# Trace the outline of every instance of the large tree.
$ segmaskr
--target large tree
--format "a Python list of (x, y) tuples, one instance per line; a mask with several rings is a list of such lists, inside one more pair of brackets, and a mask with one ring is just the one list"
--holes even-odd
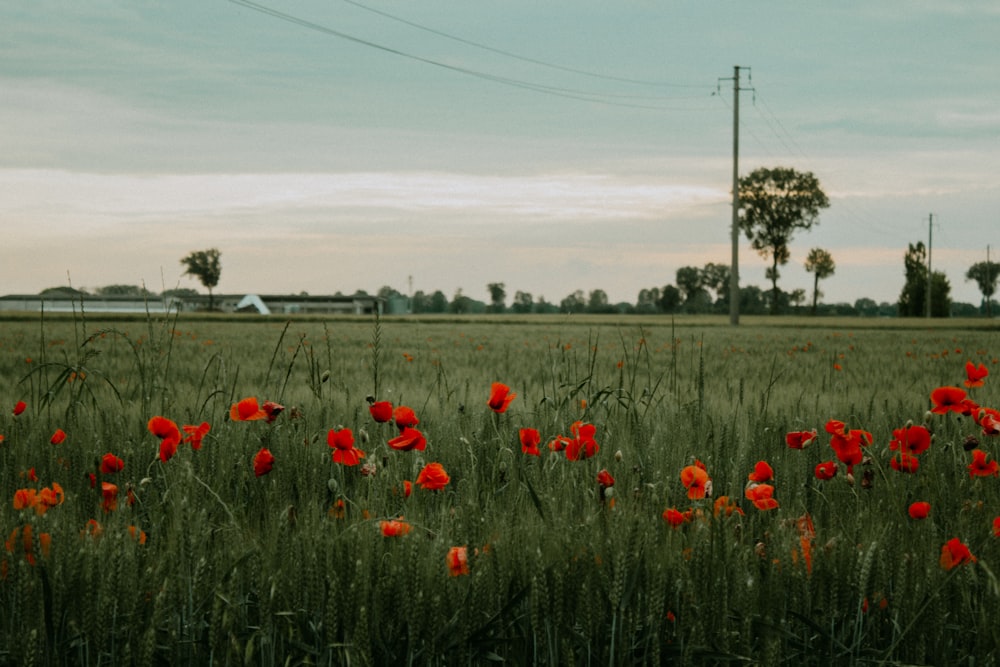
[(490, 294), (491, 303), (487, 308), (487, 312), (498, 313), (503, 313), (505, 310), (505, 303), (506, 295), (505, 284), (501, 282), (495, 282), (487, 284), (487, 288)]
[(986, 306), (986, 315), (991, 318), (992, 314), (991, 307), (993, 293), (995, 293), (997, 281), (1000, 276), (1000, 263), (987, 260), (983, 262), (978, 262), (972, 265), (968, 270), (966, 274), (966, 280), (973, 280), (977, 283), (984, 298)]
[(812, 315), (816, 315), (818, 298), (820, 293), (818, 289), (819, 280), (824, 279), (834, 274), (835, 270), (835, 263), (831, 255), (828, 251), (821, 248), (811, 248), (804, 265), (806, 271), (814, 274), (814, 285), (812, 307), (811, 311)]
[(752, 246), (762, 257), (771, 259), (771, 266), (767, 269), (766, 276), (772, 283), (771, 313), (777, 313), (779, 292), (777, 285), (779, 274), (778, 267), (787, 263), (790, 256), (788, 246), (795, 230), (808, 230), (818, 222), (819, 210), (829, 207), (829, 200), (821, 188), (818, 179), (810, 172), (801, 172), (785, 167), (777, 167), (772, 169), (760, 168), (739, 180), (739, 198), (741, 210), (740, 226), (750, 241)]
[[(927, 315), (927, 292), (928, 272), (926, 247), (921, 241), (914, 244), (910, 244), (904, 258), (905, 282), (898, 304), (899, 316), (919, 317)], [(950, 284), (944, 273), (935, 271), (931, 275), (931, 306), (930, 317), (949, 317), (951, 308), (950, 293)]]
[(217, 286), (221, 275), (220, 253), (218, 249), (212, 248), (204, 251), (193, 251), (179, 261), (186, 267), (183, 275), (190, 275), (197, 278), (209, 292), (209, 311), (214, 310), (213, 288)]

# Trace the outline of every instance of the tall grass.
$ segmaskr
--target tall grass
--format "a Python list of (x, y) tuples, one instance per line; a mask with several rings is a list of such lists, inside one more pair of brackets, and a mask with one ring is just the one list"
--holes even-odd
[[(992, 457), (997, 447), (967, 416), (926, 414), (932, 388), (961, 384), (970, 358), (1000, 375), (1000, 336), (992, 331), (700, 326), (647, 319), (613, 326), (557, 319), (533, 323), (329, 320), (325, 321), (99, 320), (87, 319), (6, 322), (0, 332), (0, 535), (6, 539), (0, 588), (0, 664), (480, 664), (497, 660), (515, 664), (993, 664), (1000, 650), (1000, 586), (994, 574), (1000, 549), (991, 524), (1000, 513), (1000, 478), (969, 477), (966, 438), (975, 435)], [(823, 425), (832, 418), (874, 434), (864, 463), (825, 482), (813, 476), (816, 464), (835, 458)], [(915, 475), (889, 467), (891, 431), (909, 422), (929, 425), (935, 438)], [(376, 423), (368, 412), (369, 398), (414, 408), (427, 450), (395, 451), (386, 443), (400, 432), (393, 423)], [(156, 414), (183, 424), (212, 424), (201, 450), (184, 445), (165, 463), (146, 424)], [(597, 426), (595, 457), (574, 461), (545, 445), (579, 421)], [(761, 512), (743, 497), (748, 475), (760, 459), (772, 464), (778, 509)], [(351, 428), (368, 467), (333, 464), (325, 436), (331, 428)], [(66, 500), (44, 513), (14, 507), (14, 491), (53, 484), (63, 487)], [(286, 406), (274, 421), (230, 421), (230, 406), (248, 395)], [(712, 496), (690, 500), (678, 474), (698, 459), (712, 478)], [(442, 491), (404, 488), (428, 462), (440, 462), (452, 479)], [(968, 546), (978, 561), (946, 570), (938, 564), (942, 545), (955, 536)], [(485, 405), (493, 381), (505, 382), (519, 396), (499, 415)], [(445, 556), (454, 545), (468, 547), (469, 574), (451, 577)], [(525, 426), (542, 434), (542, 457), (523, 455), (518, 433)], [(787, 448), (785, 433), (815, 428), (821, 435), (804, 451)], [(1000, 406), (995, 377), (968, 393), (982, 406)], [(251, 459), (264, 446), (276, 457), (272, 472), (256, 478)], [(383, 538), (379, 522), (401, 517), (413, 527), (407, 535)], [(101, 480), (121, 489), (116, 510), (102, 510)], [(101, 474), (100, 457), (109, 451), (125, 460), (122, 472)], [(668, 507), (690, 512), (691, 520), (674, 529), (661, 516)], [(906, 510), (915, 499), (932, 503), (928, 519), (912, 521)], [(816, 527), (808, 566), (803, 549), (803, 517)], [(713, 513), (715, 499), (725, 494), (743, 513)], [(604, 493), (595, 478), (605, 468), (615, 479)], [(68, 435), (62, 445), (49, 443), (57, 427)], [(28, 403), (22, 415), (11, 414), (18, 399)], [(52, 537), (46, 554), (37, 536)]]

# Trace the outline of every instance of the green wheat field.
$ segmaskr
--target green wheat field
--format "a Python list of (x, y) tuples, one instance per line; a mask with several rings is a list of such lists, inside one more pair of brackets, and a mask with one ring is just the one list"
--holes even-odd
[[(1000, 659), (1000, 470), (996, 465), (1000, 400), (1000, 330), (980, 321), (758, 319), (731, 328), (720, 319), (665, 318), (293, 319), (185, 317), (118, 319), (80, 314), (6, 319), (0, 330), (0, 665), (481, 665), (702, 665), (992, 665)], [(399, 426), (385, 404), (413, 411)]]

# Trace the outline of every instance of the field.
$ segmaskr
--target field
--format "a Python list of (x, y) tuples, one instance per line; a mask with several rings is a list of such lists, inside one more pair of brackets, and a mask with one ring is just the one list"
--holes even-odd
[[(876, 664), (989, 665), (1000, 658), (1000, 488), (991, 408), (1000, 406), (1000, 331), (977, 321), (747, 319), (736, 329), (717, 319), (346, 319), (306, 320), (194, 318), (102, 319), (83, 314), (71, 319), (25, 318), (0, 323), (0, 665), (241, 664), (421, 665), (430, 664)], [(414, 416), (381, 414), (384, 402), (411, 408)]]

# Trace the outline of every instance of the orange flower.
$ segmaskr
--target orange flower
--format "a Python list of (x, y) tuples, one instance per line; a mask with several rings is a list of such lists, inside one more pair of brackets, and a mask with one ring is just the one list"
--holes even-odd
[(51, 486), (42, 489), (38, 495), (38, 500), (35, 508), (37, 514), (43, 514), (49, 509), (63, 503), (65, 499), (64, 492), (61, 486), (57, 483), (53, 482)]
[(401, 518), (397, 520), (384, 520), (380, 522), (380, 528), (381, 532), (384, 537), (394, 537), (406, 535), (412, 530), (412, 526)]
[(441, 490), (450, 482), (450, 478), (440, 463), (433, 462), (426, 465), (419, 473), (416, 482), (421, 487), (428, 490)]
[(970, 477), (975, 477), (1000, 476), (1000, 464), (995, 460), (988, 460), (988, 454), (984, 451), (980, 449), (975, 449), (972, 451), (973, 459), (972, 463), (968, 466)]
[(13, 499), (13, 506), (15, 510), (21, 510), (35, 507), (38, 502), (37, 492), (35, 489), (23, 488), (15, 491)]
[(51, 549), (51, 533), (40, 533), (38, 536), (40, 551), (43, 558), (47, 559), (50, 557)]
[(409, 427), (405, 427), (397, 437), (389, 440), (387, 444), (392, 448), (401, 451), (410, 451), (415, 449), (422, 451), (426, 449), (426, 439), (420, 431), (414, 428)]
[(270, 451), (266, 448), (261, 448), (255, 455), (253, 459), (253, 466), (256, 478), (262, 476), (271, 472), (274, 462), (274, 458)]
[(704, 466), (701, 462), (696, 460), (694, 465), (685, 466), (681, 471), (680, 476), (682, 483), (686, 488), (689, 499), (701, 499), (708, 495), (709, 486), (711, 481)]
[(930, 512), (931, 507), (930, 503), (923, 501), (918, 501), (910, 504), (908, 511), (910, 517), (915, 520), (919, 520), (927, 518)]
[(27, 407), (25, 401), (18, 401), (15, 405), (13, 409), (13, 416), (17, 416), (23, 413)]
[(540, 457), (539, 447), (540, 441), (540, 435), (537, 429), (531, 428), (521, 428), (519, 431), (519, 439), (522, 446), (522, 453), (533, 456)]
[(779, 507), (778, 501), (773, 498), (774, 486), (767, 484), (761, 484), (751, 483), (745, 491), (745, 497), (752, 502), (757, 509), (764, 511), (775, 509)]
[(968, 407), (965, 402), (966, 392), (960, 388), (947, 386), (943, 386), (937, 388), (932, 391), (930, 397), (934, 405), (931, 409), (931, 412), (937, 414), (945, 414), (949, 412), (955, 412), (961, 414), (965, 414)]
[(119, 472), (123, 469), (124, 464), (123, 460), (112, 453), (106, 453), (101, 460), (100, 470), (102, 474), (111, 474)]
[(449, 573), (453, 577), (457, 576), (468, 575), (469, 571), (467, 550), (467, 546), (452, 546), (449, 550), (446, 556), (446, 561)]
[(667, 508), (662, 515), (663, 519), (675, 529), (679, 528), (687, 519), (684, 514), (675, 508)]
[(744, 516), (743, 510), (727, 496), (723, 495), (718, 497), (713, 504), (713, 516), (717, 517), (724, 512), (726, 517), (731, 516), (734, 512)]
[(131, 537), (135, 540), (141, 545), (145, 545), (147, 540), (147, 534), (142, 530), (133, 525), (128, 526), (128, 531)]
[(409, 427), (414, 427), (419, 424), (419, 421), (411, 407), (404, 406), (397, 406), (393, 412), (393, 415), (397, 428), (401, 431)]
[(965, 364), (965, 369), (967, 374), (967, 378), (964, 382), (964, 386), (969, 388), (980, 387), (984, 385), (984, 379), (990, 374), (985, 365), (981, 363), (977, 366), (970, 360)]
[(332, 459), (334, 463), (340, 463), (346, 466), (354, 466), (360, 464), (360, 459), (365, 457), (365, 452), (358, 449), (354, 448), (354, 437), (351, 429), (345, 428), (338, 431), (334, 429), (330, 429), (327, 436), (328, 445), (333, 448)]
[(586, 459), (595, 455), (599, 450), (599, 446), (594, 437), (596, 432), (596, 428), (593, 424), (576, 421), (570, 427), (570, 431), (575, 437), (566, 444), (565, 453), (567, 460), (573, 460)]
[(267, 417), (268, 413), (260, 408), (257, 397), (249, 397), (241, 400), (230, 407), (230, 419), (233, 421), (251, 421), (263, 419)]
[(377, 423), (385, 423), (391, 420), (393, 416), (393, 407), (391, 402), (385, 401), (372, 402), (369, 408), (369, 410), (372, 417)]
[(81, 537), (85, 537), (88, 536), (96, 539), (103, 533), (103, 529), (99, 522), (95, 519), (91, 518), (87, 522), (83, 531), (81, 531)]
[(177, 447), (181, 440), (181, 434), (175, 422), (162, 416), (153, 416), (147, 424), (147, 428), (150, 432), (161, 440), (159, 456), (161, 461), (165, 462), (172, 458), (176, 452)]
[(66, 434), (61, 428), (57, 428), (53, 434), (50, 439), (51, 444), (58, 445), (64, 442), (66, 438)]
[(754, 471), (748, 475), (748, 479), (754, 482), (762, 483), (767, 482), (772, 480), (774, 475), (773, 470), (767, 462), (763, 461), (760, 461), (756, 463)]
[(102, 490), (102, 509), (105, 513), (113, 511), (117, 508), (117, 499), (119, 490), (117, 485), (107, 482), (102, 482), (101, 488)]
[(837, 464), (833, 461), (826, 461), (828, 462), (823, 462), (817, 465), (814, 472), (816, 478), (825, 481), (832, 479), (837, 474)]
[(491, 410), (499, 414), (505, 412), (511, 403), (518, 394), (510, 393), (510, 387), (505, 384), (498, 382), (494, 382), (491, 386), (491, 392), (487, 403)]
[(199, 450), (202, 446), (204, 437), (207, 435), (211, 428), (208, 422), (203, 422), (199, 425), (185, 425), (181, 427), (186, 435), (182, 441), (190, 444), (193, 450)]
[(789, 448), (798, 449), (802, 449), (811, 444), (817, 437), (817, 432), (815, 428), (811, 431), (799, 431), (787, 433), (785, 437), (786, 444)]
[(940, 566), (946, 570), (950, 570), (960, 565), (977, 562), (977, 558), (971, 554), (969, 548), (956, 537), (949, 540), (946, 544), (942, 546), (939, 562)]

